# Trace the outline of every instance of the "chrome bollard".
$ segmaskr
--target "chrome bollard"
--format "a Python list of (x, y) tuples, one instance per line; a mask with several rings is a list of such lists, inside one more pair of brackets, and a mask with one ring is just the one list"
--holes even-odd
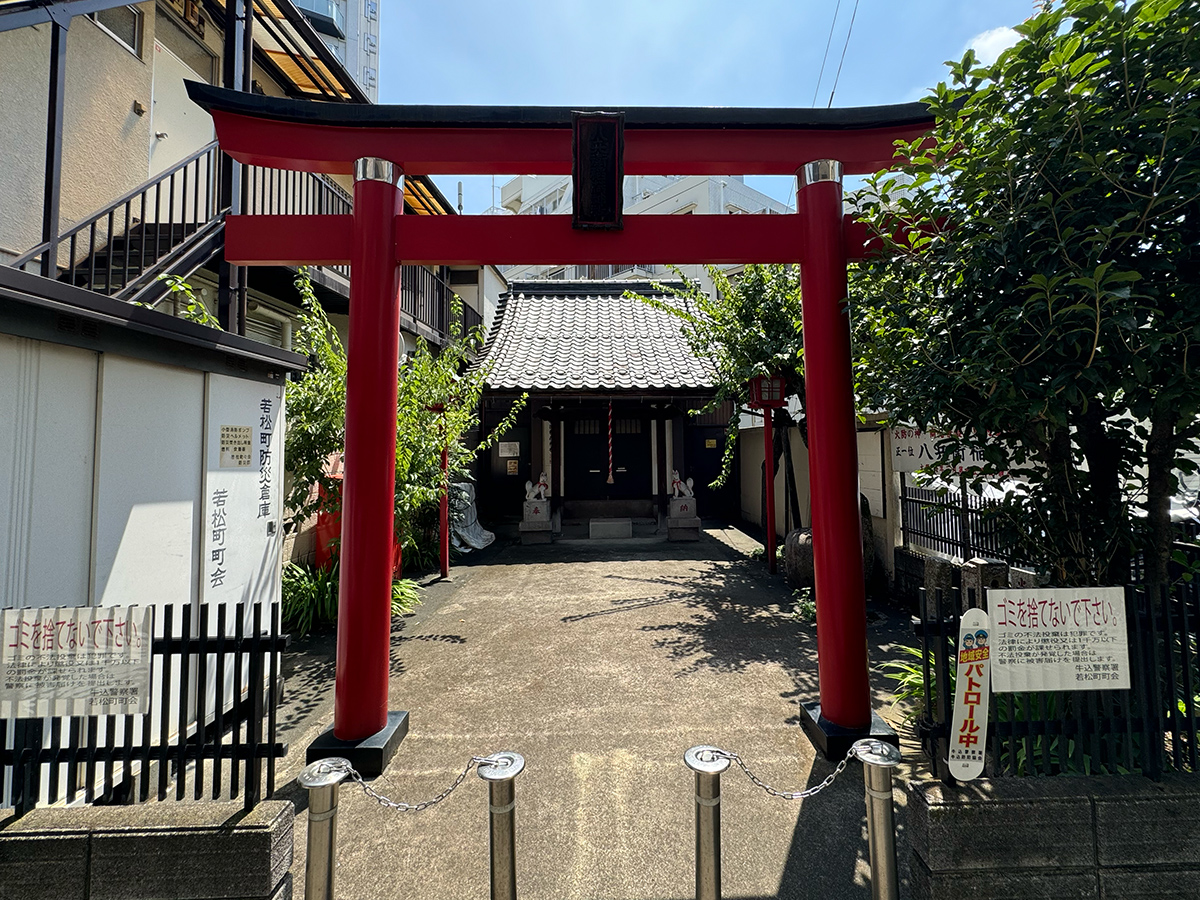
[(479, 777), (489, 783), (491, 896), (492, 900), (516, 900), (515, 845), (515, 799), (514, 780), (525, 768), (525, 760), (520, 754), (513, 752), (498, 752), (481, 761), (477, 770)]
[(898, 885), (892, 787), (892, 769), (901, 762), (901, 754), (895, 746), (876, 739), (866, 739), (855, 742), (851, 751), (864, 765), (865, 799), (873, 900), (898, 900)]
[(336, 830), (339, 786), (346, 776), (349, 762), (341, 758), (332, 758), (311, 763), (298, 775), (297, 782), (309, 792), (305, 900), (334, 900), (336, 857)]
[(689, 748), (684, 755), (684, 762), (695, 774), (696, 830), (696, 900), (721, 900), (720, 825), (720, 775), (729, 768), (730, 760), (716, 747), (701, 745)]

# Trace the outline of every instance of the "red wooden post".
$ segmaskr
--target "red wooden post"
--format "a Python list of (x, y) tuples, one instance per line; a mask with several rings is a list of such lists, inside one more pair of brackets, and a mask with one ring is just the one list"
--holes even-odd
[(765, 500), (766, 526), (766, 550), (768, 571), (773, 574), (776, 570), (776, 542), (774, 482), (773, 435), (773, 408), (763, 408), (764, 424), (763, 436), (764, 440), (765, 474), (766, 483)]
[(850, 337), (846, 304), (847, 284), (842, 211), (841, 164), (833, 160), (817, 160), (800, 169), (797, 211), (806, 225), (801, 251), (802, 308), (805, 351), (805, 382), (808, 423), (821, 717), (845, 729), (869, 728), (871, 719), (866, 642), (865, 593), (858, 489), (857, 446), (850, 357)]
[(396, 430), (397, 378), (399, 347), (399, 290), (394, 218), (402, 212), (403, 176), (395, 164), (376, 158), (361, 158), (355, 164), (351, 295), (348, 352), (345, 468), (343, 486), (342, 527), (334, 717), (334, 737), (353, 742), (380, 732), (387, 724)]

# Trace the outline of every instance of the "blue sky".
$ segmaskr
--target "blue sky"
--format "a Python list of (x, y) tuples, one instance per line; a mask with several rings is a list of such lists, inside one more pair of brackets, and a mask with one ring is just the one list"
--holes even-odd
[[(599, 0), (423, 0), (415, 3), (381, 2), (380, 103), (590, 106), (609, 108), (641, 105), (806, 107), (827, 106), (856, 0), (841, 0), (820, 88), (817, 81), (838, 0), (819, 3), (802, 0)], [(1033, 12), (1033, 0), (860, 0), (832, 105), (857, 106), (918, 101), (945, 73), (944, 60), (959, 57), (971, 45), (984, 57), (993, 57), (1016, 37), (1006, 30)], [(464, 180), (464, 213), (478, 213), (490, 205), (491, 177), (468, 177)], [(790, 177), (752, 177), (748, 183), (786, 203), (790, 198)], [(455, 202), (458, 177), (435, 178), (448, 199)]]

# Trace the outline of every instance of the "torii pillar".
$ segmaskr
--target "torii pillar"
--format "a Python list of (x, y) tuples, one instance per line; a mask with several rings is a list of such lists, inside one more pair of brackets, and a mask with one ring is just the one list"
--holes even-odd
[(824, 158), (806, 164), (798, 171), (797, 212), (805, 223), (800, 260), (806, 399), (818, 646), (819, 699), (803, 703), (801, 721), (806, 732), (828, 759), (841, 759), (856, 739), (870, 735), (894, 743), (897, 736), (870, 707), (865, 600), (858, 477), (857, 434), (853, 393), (842, 192), (842, 163)]
[(400, 319), (399, 264), (396, 255), (396, 219), (403, 211), (403, 173), (394, 163), (373, 156), (355, 160), (346, 392), (346, 427), (341, 522), (334, 725), (308, 747), (308, 761), (334, 756), (346, 757), (365, 777), (380, 775), (408, 730), (408, 712), (388, 710), (393, 562), (395, 468)]

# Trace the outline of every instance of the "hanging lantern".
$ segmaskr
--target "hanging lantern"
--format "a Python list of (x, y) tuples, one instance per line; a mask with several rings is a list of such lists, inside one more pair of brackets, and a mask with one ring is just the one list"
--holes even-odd
[(756, 376), (749, 381), (749, 406), (754, 409), (777, 408), (786, 406), (785, 393), (785, 380), (779, 376)]

